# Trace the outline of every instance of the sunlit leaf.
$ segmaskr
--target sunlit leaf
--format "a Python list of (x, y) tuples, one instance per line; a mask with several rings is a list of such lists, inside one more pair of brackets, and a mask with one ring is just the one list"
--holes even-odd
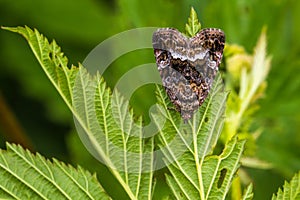
[(15, 28), (4, 28), (20, 34), (24, 36), (28, 42), (34, 54), (50, 80), (64, 100), (73, 114), (77, 129), (81, 138), (85, 145), (91, 153), (109, 167), (112, 173), (120, 183), (128, 195), (132, 199), (151, 199), (153, 188), (153, 148), (154, 144), (152, 139), (145, 141), (142, 136), (143, 132), (142, 129), (141, 118), (135, 121), (132, 112), (129, 108), (128, 102), (116, 92), (112, 93), (105, 83), (103, 79), (99, 74), (93, 75), (89, 74), (82, 66), (77, 67), (73, 66), (69, 69), (67, 65), (68, 61), (61, 51), (59, 46), (54, 41), (49, 43), (47, 39), (36, 30), (32, 30), (27, 27), (19, 27)]
[(197, 14), (192, 6), (190, 13), (190, 15), (188, 19), (188, 23), (186, 24), (185, 29), (187, 33), (188, 36), (192, 37), (196, 35), (199, 31), (201, 29), (201, 25), (198, 19)]
[(273, 194), (272, 199), (273, 200), (283, 200), (287, 199), (292, 200), (300, 199), (300, 173), (296, 173), (290, 182), (285, 181), (283, 188), (284, 189), (280, 189), (279, 187), (277, 194)]
[(3, 199), (77, 199), (110, 199), (96, 179), (96, 176), (91, 174), (80, 167), (76, 168), (76, 169), (69, 165), (67, 165), (54, 159), (51, 161), (46, 159), (38, 153), (35, 155), (19, 146), (7, 143), (7, 150), (0, 150), (0, 198)]

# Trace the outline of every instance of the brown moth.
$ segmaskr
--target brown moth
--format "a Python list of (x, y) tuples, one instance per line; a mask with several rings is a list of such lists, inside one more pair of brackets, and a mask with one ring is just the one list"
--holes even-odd
[(196, 110), (202, 105), (208, 94), (218, 70), (222, 58), (225, 41), (225, 35), (222, 30), (214, 28), (209, 28), (203, 29), (192, 38), (188, 38), (181, 34), (178, 30), (171, 28), (161, 28), (154, 32), (152, 40), (156, 62), (162, 81), (164, 87), (168, 96), (178, 112), (179, 112), (186, 123), (191, 118)]

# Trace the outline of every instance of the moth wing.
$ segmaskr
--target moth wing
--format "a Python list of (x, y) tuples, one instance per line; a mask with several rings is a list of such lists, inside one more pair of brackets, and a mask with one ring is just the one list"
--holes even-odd
[(154, 49), (158, 49), (170, 52), (173, 58), (176, 58), (186, 54), (185, 51), (186, 51), (187, 43), (188, 43), (186, 37), (181, 34), (177, 29), (169, 28), (162, 28), (160, 29), (159, 29), (153, 33), (152, 41), (153, 47)]

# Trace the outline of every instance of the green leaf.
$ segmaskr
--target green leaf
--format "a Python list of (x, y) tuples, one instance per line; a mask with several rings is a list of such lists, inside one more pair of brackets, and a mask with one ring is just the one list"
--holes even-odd
[(249, 200), (253, 199), (253, 187), (251, 183), (246, 189), (245, 188), (244, 194), (242, 198), (244, 200)]
[(292, 179), (289, 184), (286, 180), (283, 187), (283, 190), (279, 188), (277, 194), (273, 194), (272, 199), (273, 200), (281, 200), (288, 199), (293, 200), (300, 199), (300, 172), (298, 172)]
[(0, 198), (15, 199), (110, 199), (96, 179), (96, 176), (91, 174), (80, 167), (76, 169), (69, 165), (67, 165), (54, 159), (51, 161), (46, 159), (38, 153), (35, 155), (17, 145), (6, 143), (7, 150), (0, 150)]
[[(25, 37), (43, 69), (70, 109), (73, 113), (79, 135), (88, 150), (97, 158), (107, 165), (113, 174), (123, 187), (126, 192), (131, 199), (152, 199), (154, 185), (153, 181), (154, 161), (154, 138), (143, 140), (142, 118), (135, 119), (128, 102), (116, 91), (110, 91), (100, 74), (91, 75), (83, 66), (68, 68), (67, 59), (53, 40), (52, 44), (36, 30), (32, 30), (26, 26), (17, 28), (5, 28), (21, 34)], [(218, 74), (211, 89), (209, 96), (190, 121), (184, 124), (179, 113), (169, 109), (172, 105), (165, 92), (161, 87), (157, 87), (157, 96), (160, 104), (157, 108), (158, 112), (153, 114), (153, 119), (159, 131), (159, 147), (165, 158), (165, 163), (172, 175), (167, 177), (167, 181), (175, 196), (180, 199), (224, 199), (229, 189), (233, 177), (239, 165), (239, 161), (243, 148), (244, 142), (235, 138), (226, 145), (221, 155), (212, 155), (224, 123), (224, 111), (228, 92), (224, 92), (223, 82), (220, 74)], [(194, 23), (196, 18), (192, 18)]]
[[(258, 106), (256, 102), (264, 93), (266, 86), (266, 81), (271, 65), (271, 57), (267, 55), (266, 49), (267, 45), (266, 33), (266, 29), (263, 29), (255, 48), (253, 56), (247, 55), (242, 48), (235, 45), (228, 45), (225, 49), (225, 54), (227, 51), (227, 68), (229, 72), (226, 75), (226, 79), (227, 88), (232, 91), (227, 104), (229, 109), (227, 111), (228, 120), (226, 120), (223, 137), (225, 141), (230, 140), (236, 133), (246, 133), (248, 130), (250, 125), (253, 120), (252, 118), (253, 112), (257, 110)], [(254, 136), (249, 134), (244, 134), (250, 138)], [(237, 92), (235, 88), (239, 88), (238, 92)], [(257, 132), (256, 135), (260, 135)]]
[(190, 15), (188, 19), (188, 22), (185, 27), (186, 32), (188, 36), (192, 37), (196, 35), (200, 30), (201, 29), (201, 25), (199, 21), (198, 20), (197, 14), (194, 9), (195, 8), (191, 7)]
[(74, 84), (74, 80), (76, 75), (79, 69), (73, 66), (70, 70), (67, 65), (68, 64), (68, 60), (61, 51), (61, 49), (54, 40), (50, 44), (47, 39), (35, 29), (33, 32), (28, 26), (23, 27), (11, 28), (5, 27), (1, 27), (4, 29), (21, 34), (27, 41), (30, 47), (42, 68), (65, 102), (70, 109), (72, 109), (72, 88)]
[(177, 162), (170, 165), (168, 167), (173, 177), (167, 176), (168, 183), (174, 193), (176, 197), (180, 197), (180, 199), (224, 199), (230, 187), (232, 179), (234, 176), (239, 165), (239, 159), (241, 155), (243, 148), (244, 142), (237, 142), (237, 140), (233, 140), (228, 144), (223, 152), (220, 156), (209, 156), (202, 160), (198, 163), (193, 160), (192, 155), (188, 154), (183, 155), (182, 159), (178, 159)]
[[(160, 131), (161, 148), (166, 158), (167, 166), (172, 176), (166, 175), (167, 181), (174, 194), (177, 199), (224, 199), (230, 187), (232, 179), (236, 172), (239, 166), (239, 161), (243, 151), (244, 141), (239, 141), (235, 138), (227, 144), (221, 155), (211, 155), (215, 146), (224, 122), (224, 113), (227, 96), (228, 93), (223, 91), (223, 83), (219, 73), (215, 80), (209, 96), (204, 103), (187, 124), (184, 124), (180, 118), (180, 115), (169, 109), (170, 102), (162, 88), (158, 87), (157, 92), (158, 101), (162, 105), (160, 109), (161, 114), (153, 117)], [(166, 120), (165, 126), (162, 127), (159, 122), (162, 121), (158, 116), (164, 116)]]
[(89, 74), (82, 66), (77, 67), (73, 66), (69, 69), (67, 65), (68, 61), (61, 51), (59, 46), (54, 41), (49, 43), (47, 39), (36, 30), (32, 30), (27, 27), (19, 27), (15, 28), (4, 28), (20, 34), (24, 36), (41, 66), (50, 80), (64, 100), (69, 108), (73, 113), (79, 135), (87, 148), (93, 155), (107, 165), (112, 173), (120, 183), (128, 195), (132, 199), (151, 199), (153, 190), (153, 148), (154, 146), (153, 139), (144, 140), (142, 136), (143, 132), (141, 118), (135, 121), (132, 112), (129, 108), (128, 102), (116, 91), (112, 93), (101, 76), (99, 74), (93, 75)]

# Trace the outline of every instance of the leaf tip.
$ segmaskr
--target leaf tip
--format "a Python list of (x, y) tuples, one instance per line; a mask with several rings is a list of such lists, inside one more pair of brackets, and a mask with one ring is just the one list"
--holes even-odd
[(13, 30), (17, 28), (13, 27), (1, 26), (1, 29), (11, 31), (15, 31)]
[(192, 37), (196, 35), (199, 31), (201, 28), (201, 23), (199, 22), (197, 14), (194, 8), (192, 7), (191, 6), (190, 15), (188, 19), (188, 23), (186, 25), (185, 29), (187, 33), (187, 35), (191, 36)]

